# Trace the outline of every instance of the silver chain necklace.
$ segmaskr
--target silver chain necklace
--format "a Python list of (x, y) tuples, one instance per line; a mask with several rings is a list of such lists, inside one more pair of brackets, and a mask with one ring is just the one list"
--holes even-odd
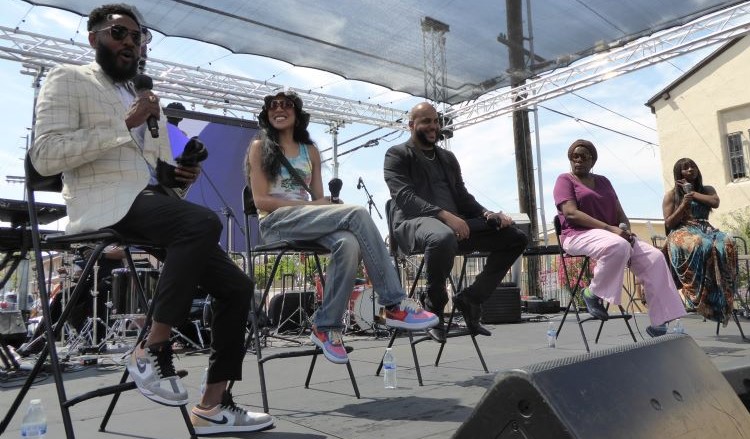
[(431, 161), (435, 159), (437, 153), (435, 149), (433, 147), (432, 152), (433, 152), (432, 157), (428, 157), (425, 150), (421, 150), (423, 155), (427, 160)]

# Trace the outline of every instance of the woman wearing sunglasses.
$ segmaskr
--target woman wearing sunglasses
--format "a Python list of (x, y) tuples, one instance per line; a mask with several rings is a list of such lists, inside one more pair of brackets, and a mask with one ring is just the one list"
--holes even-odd
[[(381, 305), (385, 307), (386, 324), (393, 327), (413, 330), (426, 329), (435, 325), (438, 321), (435, 315), (425, 311), (413, 300), (407, 299), (379, 232), (365, 208), (360, 206), (332, 203), (329, 197), (323, 197), (320, 153), (308, 133), (309, 114), (302, 110), (303, 102), (295, 92), (283, 92), (264, 97), (264, 106), (258, 118), (261, 129), (258, 138), (251, 143), (246, 158), (246, 171), (256, 207), (260, 214), (260, 232), (264, 241), (295, 240), (315, 241), (331, 251), (322, 306), (315, 312), (311, 340), (322, 349), (326, 358), (335, 363), (347, 363), (348, 357), (341, 339), (342, 319), (353, 290), (359, 259), (363, 261)], [(289, 165), (283, 164), (284, 157)]]
[(579, 139), (572, 143), (567, 152), (571, 171), (558, 176), (553, 193), (561, 225), (560, 244), (566, 252), (572, 255), (585, 255), (597, 261), (590, 286), (581, 292), (591, 316), (605, 321), (609, 318), (601, 300), (618, 305), (621, 301), (624, 272), (627, 265), (642, 284), (649, 308), (648, 312), (651, 324), (646, 331), (652, 337), (664, 335), (667, 331), (666, 323), (685, 315), (685, 311), (677, 292), (664, 257), (661, 252), (650, 244), (640, 240), (630, 232), (629, 222), (612, 185), (606, 177), (590, 172), (597, 160), (597, 151), (593, 143), (587, 140)]

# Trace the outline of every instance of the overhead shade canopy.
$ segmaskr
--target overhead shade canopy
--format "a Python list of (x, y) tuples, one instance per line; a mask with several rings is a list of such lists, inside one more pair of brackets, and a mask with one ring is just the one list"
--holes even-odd
[[(425, 96), (424, 68), (425, 62), (422, 22), (426, 17), (445, 25), (446, 102), (453, 104), (473, 99), (487, 92), (510, 84), (508, 47), (497, 38), (506, 32), (506, 2), (502, 0), (396, 0), (313, 1), (285, 0), (262, 1), (232, 0), (128, 0), (140, 11), (149, 27), (167, 35), (183, 37), (220, 45), (234, 52), (258, 55), (282, 60), (298, 66), (310, 67), (335, 73), (349, 79), (362, 80), (414, 95)], [(744, 2), (721, 0), (533, 0), (531, 6), (535, 60), (526, 67), (529, 74), (538, 74), (567, 64), (588, 55), (622, 45), (637, 38), (686, 23), (708, 13)], [(31, 4), (56, 7), (85, 15), (101, 4), (102, 0), (25, 0)], [(522, 1), (525, 25), (527, 30), (526, 1)]]

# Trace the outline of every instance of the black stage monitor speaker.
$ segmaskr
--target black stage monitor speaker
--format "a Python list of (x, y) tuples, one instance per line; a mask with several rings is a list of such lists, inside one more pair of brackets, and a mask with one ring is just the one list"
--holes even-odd
[(521, 321), (521, 309), (520, 288), (514, 286), (510, 287), (499, 286), (493, 292), (482, 304), (481, 322), (488, 324), (515, 323)]
[(736, 366), (722, 370), (722, 374), (732, 387), (746, 408), (750, 411), (750, 365), (746, 365), (742, 366)]
[(590, 354), (550, 361), (499, 373), (492, 387), (486, 392), (469, 418), (455, 433), (454, 438), (547, 439), (575, 438), (580, 439), (640, 439), (693, 438), (697, 439), (750, 438), (750, 415), (728, 382), (693, 339), (685, 335), (668, 335), (640, 343), (613, 348)]

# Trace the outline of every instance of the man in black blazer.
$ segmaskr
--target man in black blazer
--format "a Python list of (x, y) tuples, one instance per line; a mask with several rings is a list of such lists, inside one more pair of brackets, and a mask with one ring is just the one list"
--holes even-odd
[(483, 270), (476, 277), (475, 281), (456, 295), (454, 302), (463, 315), (471, 334), (492, 335), (479, 322), (482, 302), (487, 299), (526, 247), (528, 239), (524, 233), (513, 227), (511, 218), (501, 212), (492, 212), (481, 205), (466, 189), (457, 159), (450, 151), (437, 147), (440, 125), (438, 113), (430, 103), (420, 103), (411, 110), (409, 124), (411, 135), (407, 142), (391, 147), (386, 154), (384, 164), (384, 176), (394, 205), (391, 218), (395, 238), (399, 247), (407, 251), (424, 251), (426, 263), (426, 289), (425, 308), (439, 316), (442, 322), (428, 332), (438, 342), (445, 341), (444, 309), (447, 302), (446, 280), (452, 268), (457, 251), (473, 250), (490, 252)]

